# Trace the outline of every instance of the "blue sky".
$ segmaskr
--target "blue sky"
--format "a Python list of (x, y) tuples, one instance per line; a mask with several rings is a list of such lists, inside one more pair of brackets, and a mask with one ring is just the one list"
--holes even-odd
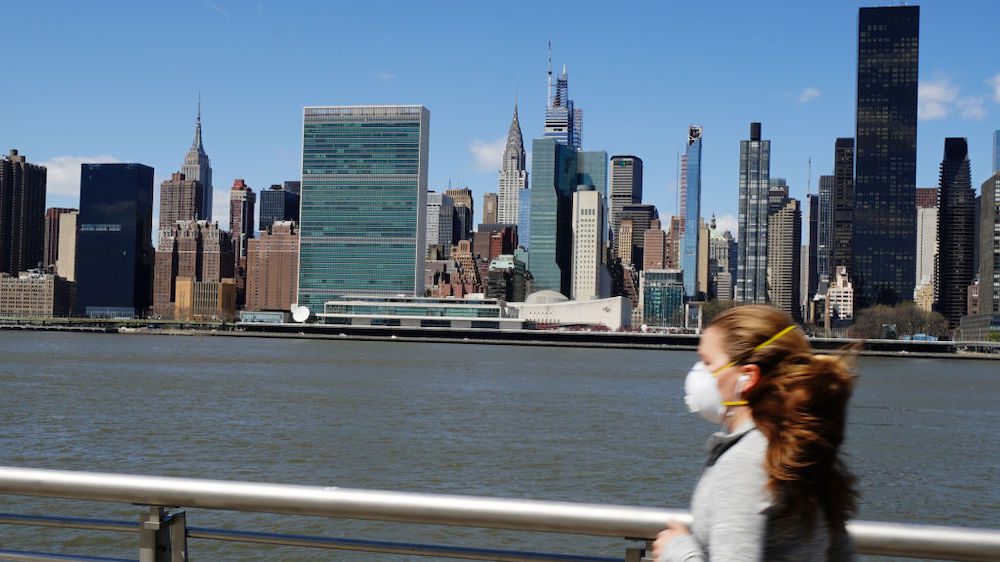
[[(684, 145), (689, 122), (704, 126), (702, 214), (718, 213), (730, 225), (737, 208), (738, 147), (752, 121), (762, 121), (764, 137), (772, 141), (772, 176), (787, 177), (794, 197), (805, 196), (810, 156), (814, 192), (820, 175), (831, 172), (835, 137), (853, 135), (857, 6), (895, 3), (838, 1), (660, 2), (329, 2), (198, 0), (186, 2), (22, 2), (5, 7), (6, 30), (0, 37), (5, 59), (0, 101), (6, 111), (0, 141), (50, 168), (49, 205), (77, 205), (80, 161), (130, 161), (154, 166), (157, 184), (178, 169), (191, 142), (198, 93), (202, 95), (205, 146), (213, 162), (217, 218), (225, 221), (227, 190), (238, 177), (257, 189), (300, 176), (301, 108), (307, 105), (419, 103), (431, 109), (430, 188), (467, 185), (476, 192), (477, 220), (483, 192), (496, 191), (499, 154), (517, 96), (526, 144), (541, 134), (545, 99), (546, 42), (552, 40), (555, 67), (568, 66), (571, 96), (584, 111), (584, 149), (638, 155), (645, 161), (645, 201), (657, 204), (663, 215), (674, 213), (677, 153)], [(920, 119), (918, 135), (918, 186), (936, 185), (945, 136), (968, 136), (975, 187), (988, 177), (992, 131), (1000, 128), (1000, 2), (933, 0), (921, 3)]]

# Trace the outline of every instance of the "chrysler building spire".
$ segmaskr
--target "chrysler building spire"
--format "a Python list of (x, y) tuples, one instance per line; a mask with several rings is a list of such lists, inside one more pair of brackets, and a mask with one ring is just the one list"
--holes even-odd
[(520, 213), (519, 199), (521, 192), (527, 188), (526, 155), (524, 150), (522, 133), (519, 122), (517, 102), (515, 102), (512, 120), (508, 133), (502, 163), (502, 167), (499, 173), (498, 206), (498, 221), (502, 224), (515, 225), (519, 223)]

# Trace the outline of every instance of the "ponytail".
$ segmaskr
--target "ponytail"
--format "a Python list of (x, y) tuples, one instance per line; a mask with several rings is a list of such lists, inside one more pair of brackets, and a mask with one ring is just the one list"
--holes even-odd
[(779, 517), (795, 517), (812, 528), (821, 513), (831, 533), (842, 533), (846, 522), (856, 511), (857, 501), (854, 479), (839, 456), (845, 433), (847, 406), (853, 390), (855, 376), (847, 359), (831, 355), (814, 355), (805, 337), (799, 329), (765, 346), (759, 345), (791, 322), (786, 314), (768, 306), (742, 306), (724, 312), (712, 324), (726, 331), (729, 357), (743, 357), (740, 363), (758, 365), (761, 371), (760, 380), (744, 394), (756, 425), (768, 441), (765, 462), (769, 489), (775, 498), (774, 509)]

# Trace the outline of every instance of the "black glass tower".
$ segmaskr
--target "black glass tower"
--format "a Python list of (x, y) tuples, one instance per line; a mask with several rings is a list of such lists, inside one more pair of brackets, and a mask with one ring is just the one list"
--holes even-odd
[(961, 318), (967, 314), (967, 291), (975, 275), (974, 252), (977, 241), (975, 236), (976, 214), (976, 197), (972, 186), (967, 141), (963, 138), (946, 138), (943, 158), (940, 168), (938, 223), (938, 257), (936, 261), (936, 287), (935, 295), (936, 307), (948, 320), (950, 328), (957, 327)]
[(120, 318), (142, 317), (151, 305), (154, 252), (151, 242), (154, 168), (140, 164), (82, 164), (77, 252), (77, 315), (91, 317)]
[(893, 304), (913, 298), (916, 258), (916, 206), (915, 202), (919, 28), (919, 7), (915, 6), (860, 8), (858, 35), (855, 195), (851, 253), (853, 266), (849, 272), (854, 284), (856, 309), (879, 304)]
[(855, 200), (854, 175), (855, 142), (853, 138), (837, 138), (835, 144), (834, 173), (832, 177), (832, 188), (831, 195), (832, 215), (830, 225), (830, 261), (827, 273), (829, 278), (833, 278), (837, 267), (843, 266), (853, 270), (853, 256), (852, 252), (854, 211)]
[(261, 190), (260, 197), (259, 231), (266, 231), (276, 221), (292, 221), (299, 222), (299, 194), (280, 185), (273, 185), (267, 190)]

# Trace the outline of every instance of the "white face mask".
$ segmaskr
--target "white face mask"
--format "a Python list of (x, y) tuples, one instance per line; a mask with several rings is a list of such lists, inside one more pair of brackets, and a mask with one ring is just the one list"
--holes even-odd
[(685, 402), (690, 412), (697, 413), (707, 421), (718, 424), (722, 422), (726, 409), (719, 391), (716, 379), (708, 368), (703, 362), (699, 361), (692, 368), (687, 375), (685, 382)]

